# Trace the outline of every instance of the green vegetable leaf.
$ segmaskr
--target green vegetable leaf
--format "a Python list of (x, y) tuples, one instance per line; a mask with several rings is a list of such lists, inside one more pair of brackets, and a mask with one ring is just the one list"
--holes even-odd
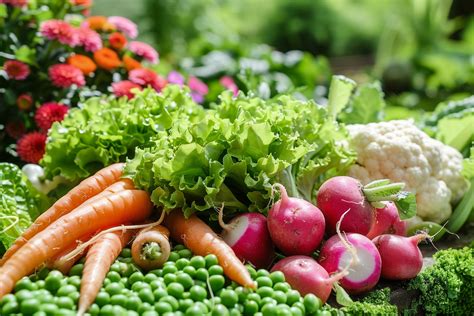
[(15, 51), (15, 56), (17, 60), (27, 63), (27, 64), (36, 66), (37, 65), (36, 58), (36, 50), (25, 45), (24, 45), (20, 47)]
[(348, 103), (350, 99), (352, 92), (356, 86), (356, 84), (353, 80), (343, 76), (337, 75), (332, 77), (330, 87), (328, 101), (328, 111), (331, 118), (335, 119), (339, 113)]
[(49, 203), (46, 197), (38, 192), (31, 184), (23, 173), (16, 165), (8, 163), (0, 163), (0, 242), (6, 250), (21, 234), (24, 230), (30, 226), (32, 222), (40, 213), (46, 209)]
[(339, 120), (347, 124), (366, 124), (372, 122), (377, 122), (383, 120), (383, 113), (385, 106), (384, 95), (379, 82), (375, 82), (360, 86), (354, 94), (350, 103), (338, 117)]
[(336, 293), (336, 301), (339, 305), (344, 306), (349, 306), (353, 304), (354, 302), (346, 291), (336, 282), (335, 284), (334, 282), (334, 289)]
[(396, 205), (399, 213), (400, 219), (404, 220), (412, 217), (416, 215), (416, 197), (414, 193), (405, 191), (404, 192), (400, 192), (398, 195), (398, 199), (394, 201), (395, 205)]

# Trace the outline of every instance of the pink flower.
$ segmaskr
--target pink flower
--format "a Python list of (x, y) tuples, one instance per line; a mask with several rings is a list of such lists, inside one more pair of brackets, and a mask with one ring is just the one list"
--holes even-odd
[(130, 99), (134, 97), (134, 93), (130, 91), (134, 88), (142, 89), (141, 88), (138, 84), (137, 84), (127, 80), (123, 80), (123, 81), (112, 83), (112, 90), (114, 94), (118, 97), (127, 96), (129, 100)]
[(154, 48), (147, 44), (142, 42), (137, 41), (134, 41), (130, 42), (128, 47), (131, 52), (138, 56), (139, 56), (152, 63), (155, 64), (158, 62), (158, 53)]
[(38, 127), (43, 130), (46, 131), (51, 127), (54, 122), (58, 122), (63, 120), (68, 111), (68, 107), (62, 104), (54, 102), (43, 103), (43, 105), (37, 109), (34, 119)]
[(221, 85), (225, 87), (227, 89), (232, 91), (234, 96), (237, 96), (239, 90), (238, 87), (232, 77), (228, 76), (223, 76), (219, 81)]
[(15, 7), (23, 7), (27, 5), (28, 4), (28, 0), (0, 0), (0, 3), (3, 4), (9, 4)]
[(17, 146), (16, 148), (18, 155), (23, 161), (31, 163), (38, 163), (42, 158), (45, 152), (45, 148), (47, 136), (44, 134), (37, 132), (33, 132), (25, 135), (17, 142)]
[(66, 64), (57, 64), (50, 67), (48, 71), (50, 79), (55, 86), (63, 88), (68, 88), (72, 86), (72, 85), (76, 85), (80, 87), (85, 85), (85, 79), (83, 74), (79, 68)]
[(158, 93), (168, 83), (165, 79), (161, 77), (151, 70), (144, 68), (138, 68), (140, 69), (135, 69), (129, 72), (129, 80), (134, 83), (143, 86), (150, 86), (154, 88)]
[(108, 22), (115, 26), (118, 30), (122, 32), (128, 37), (132, 39), (136, 38), (138, 34), (138, 30), (136, 24), (130, 20), (124, 17), (118, 16), (112, 16), (108, 18)]
[(179, 72), (175, 71), (171, 71), (168, 75), (167, 79), (169, 83), (174, 84), (180, 85), (180, 86), (184, 85), (185, 79)]
[(190, 76), (189, 78), (188, 85), (191, 90), (200, 94), (205, 95), (208, 93), (208, 88), (206, 84), (197, 78), (193, 76)]
[(64, 21), (60, 20), (50, 20), (43, 22), (40, 28), (40, 33), (45, 37), (51, 40), (57, 40), (61, 43), (72, 47), (76, 45), (78, 41), (76, 32), (74, 28), (68, 23)]
[(9, 79), (18, 80), (23, 80), (27, 78), (30, 73), (30, 70), (28, 65), (22, 62), (15, 60), (10, 60), (6, 62), (5, 63), (3, 67), (8, 76)]
[(83, 46), (85, 50), (90, 52), (94, 52), (102, 48), (102, 40), (99, 34), (95, 31), (87, 27), (80, 27), (75, 29), (75, 31), (77, 38), (78, 45)]

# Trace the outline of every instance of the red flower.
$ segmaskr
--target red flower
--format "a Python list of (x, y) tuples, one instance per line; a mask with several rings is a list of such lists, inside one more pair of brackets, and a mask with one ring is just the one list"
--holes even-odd
[(137, 41), (134, 41), (130, 42), (128, 47), (131, 52), (136, 55), (143, 58), (151, 63), (156, 64), (158, 61), (158, 53), (154, 48), (147, 44), (142, 42)]
[(33, 101), (32, 97), (28, 94), (24, 93), (26, 94), (22, 94), (17, 98), (16, 103), (19, 109), (22, 110), (26, 110), (30, 109), (33, 103)]
[(85, 79), (83, 74), (80, 69), (70, 65), (64, 64), (57, 64), (50, 67), (48, 71), (50, 79), (55, 86), (63, 88), (68, 88), (72, 86), (72, 85), (76, 85), (80, 87), (85, 85)]
[(11, 137), (15, 139), (18, 139), (25, 133), (26, 129), (24, 124), (20, 121), (15, 121), (17, 122), (10, 122), (6, 124), (5, 130), (7, 134)]
[(135, 69), (129, 72), (129, 80), (133, 82), (142, 86), (150, 86), (154, 88), (158, 93), (167, 84), (166, 80), (158, 75), (150, 69), (142, 68), (138, 68), (140, 69)]
[(44, 103), (41, 107), (39, 107), (35, 114), (35, 121), (38, 127), (46, 132), (50, 128), (54, 122), (58, 122), (63, 120), (68, 111), (68, 107), (64, 105), (54, 102)]
[(3, 67), (8, 76), (9, 79), (18, 80), (23, 80), (27, 78), (30, 73), (30, 70), (28, 65), (22, 62), (15, 60), (10, 60), (6, 62), (5, 63)]
[(84, 8), (82, 12), (82, 14), (88, 16), (90, 12), (90, 8), (92, 7), (92, 0), (72, 0), (72, 4), (76, 6), (80, 6)]
[(109, 42), (111, 47), (117, 50), (122, 50), (120, 49), (124, 48), (127, 43), (127, 39), (126, 38), (122, 33), (118, 32), (113, 32), (109, 37)]
[(30, 163), (38, 163), (42, 158), (45, 152), (45, 147), (47, 135), (37, 132), (33, 132), (25, 135), (17, 142), (17, 147), (16, 149), (19, 156), (23, 161)]
[(78, 44), (78, 39), (76, 31), (69, 23), (64, 21), (60, 20), (48, 20), (43, 22), (40, 28), (40, 33), (45, 37), (51, 40), (57, 40), (61, 43), (72, 47)]
[(112, 83), (112, 90), (114, 94), (118, 97), (126, 96), (130, 99), (133, 98), (134, 94), (131, 90), (131, 89), (136, 88), (141, 89), (141, 87), (137, 84), (127, 80), (126, 80), (118, 82)]

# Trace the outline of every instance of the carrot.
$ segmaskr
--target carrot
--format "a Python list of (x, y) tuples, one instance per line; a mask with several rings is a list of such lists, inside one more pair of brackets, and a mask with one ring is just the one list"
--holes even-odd
[(82, 205), (88, 204), (102, 198), (102, 197), (116, 193), (125, 190), (134, 190), (135, 188), (133, 183), (132, 180), (131, 180), (127, 178), (123, 178), (112, 184), (105, 189), (101, 192), (94, 196), (90, 198), (81, 204)]
[(78, 245), (90, 239), (92, 235), (88, 234), (74, 241), (65, 248), (58, 254), (46, 262), (46, 267), (53, 269), (60, 270), (63, 274), (67, 274), (76, 261), (82, 256), (84, 252), (80, 252), (71, 259), (67, 258), (67, 255), (72, 251), (77, 248)]
[(169, 231), (167, 228), (160, 225), (145, 228), (140, 231), (135, 238), (132, 244), (131, 251), (132, 257), (136, 265), (146, 270), (150, 270), (160, 268), (168, 259), (171, 251), (169, 241)]
[(124, 164), (122, 163), (117, 163), (102, 169), (92, 176), (84, 180), (53, 204), (50, 208), (37, 218), (33, 224), (20, 236), (6, 252), (0, 262), (0, 267), (17, 251), (34, 236), (62, 216), (68, 213), (93, 196), (94, 196), (101, 192), (110, 185), (116, 182), (121, 177)]
[(243, 264), (237, 257), (234, 252), (212, 229), (196, 216), (192, 215), (186, 220), (181, 210), (175, 210), (165, 217), (165, 225), (170, 231), (172, 237), (177, 241), (183, 242), (194, 254), (204, 256), (209, 254), (213, 254), (217, 256), (220, 265), (223, 267), (225, 275), (242, 286), (252, 288), (256, 287), (255, 283), (251, 278), (249, 272)]
[(77, 315), (83, 315), (94, 301), (112, 264), (118, 256), (123, 248), (130, 240), (132, 236), (132, 230), (126, 230), (125, 232), (121, 231), (110, 232), (103, 235), (91, 246), (87, 254), (82, 276), (80, 292), (80, 296)]
[(81, 206), (72, 212), (62, 217), (54, 223), (31, 239), (11, 257), (7, 260), (0, 270), (0, 298), (12, 290), (16, 282), (24, 276), (30, 273), (49, 258), (59, 253), (64, 247), (83, 235), (119, 225), (129, 222), (139, 222), (144, 220), (151, 215), (152, 205), (148, 193), (140, 190), (125, 190), (112, 195), (103, 197), (103, 198), (94, 202)]

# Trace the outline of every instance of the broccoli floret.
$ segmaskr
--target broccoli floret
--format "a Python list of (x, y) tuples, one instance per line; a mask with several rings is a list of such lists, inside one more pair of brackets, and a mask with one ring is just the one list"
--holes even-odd
[(345, 315), (364, 315), (369, 316), (394, 315), (394, 316), (398, 315), (397, 306), (390, 304), (390, 289), (388, 288), (378, 290), (374, 291), (367, 295), (363, 300), (355, 302), (349, 306), (341, 308)]
[(413, 289), (419, 291), (420, 295), (412, 304), (412, 309), (405, 311), (405, 315), (410, 315), (415, 313), (419, 310), (423, 310), (426, 315), (471, 315), (474, 308), (474, 246), (469, 247), (465, 247), (461, 249), (448, 249), (437, 252), (434, 256), (435, 260), (435, 264), (421, 273), (409, 283), (408, 289)]

